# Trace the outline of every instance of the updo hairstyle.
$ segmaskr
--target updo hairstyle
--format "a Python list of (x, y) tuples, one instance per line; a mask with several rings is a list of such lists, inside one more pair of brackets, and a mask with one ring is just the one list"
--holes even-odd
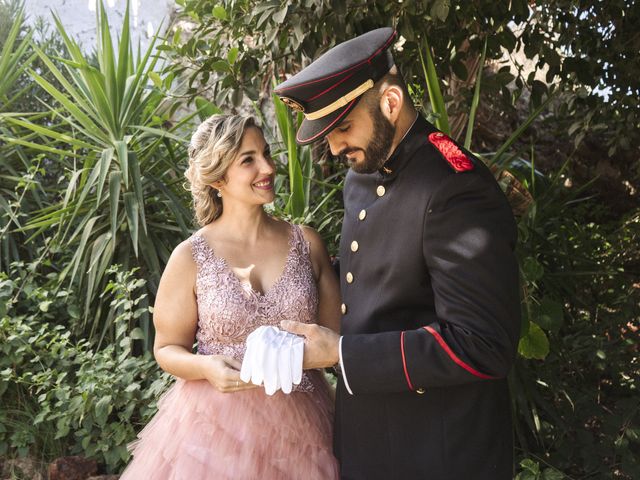
[(188, 183), (188, 188), (192, 195), (196, 220), (200, 226), (204, 226), (216, 220), (222, 213), (222, 199), (217, 196), (218, 190), (214, 188), (212, 184), (223, 179), (229, 167), (239, 151), (244, 133), (251, 126), (257, 127), (254, 117), (236, 115), (218, 114), (210, 117), (200, 124), (191, 139), (188, 150), (189, 166), (185, 173)]

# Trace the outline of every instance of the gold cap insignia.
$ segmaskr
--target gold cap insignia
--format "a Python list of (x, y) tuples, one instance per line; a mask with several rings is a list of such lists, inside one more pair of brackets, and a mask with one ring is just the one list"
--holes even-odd
[(280, 97), (283, 103), (289, 107), (293, 110), (299, 112), (304, 112), (304, 107), (293, 99), (286, 97)]

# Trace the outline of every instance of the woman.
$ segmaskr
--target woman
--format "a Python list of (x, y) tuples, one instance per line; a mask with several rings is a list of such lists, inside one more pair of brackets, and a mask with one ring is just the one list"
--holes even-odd
[[(131, 446), (133, 459), (120, 479), (329, 479), (339, 477), (331, 446), (332, 402), (328, 386), (320, 371), (305, 371), (301, 384), (290, 394), (265, 395), (264, 388), (242, 382), (239, 376), (247, 335), (260, 325), (278, 325), (284, 319), (316, 322), (337, 331), (339, 320), (339, 287), (320, 236), (311, 229), (292, 225), (267, 215), (262, 206), (274, 200), (275, 167), (264, 137), (252, 118), (230, 115), (214, 115), (201, 124), (193, 136), (189, 150), (190, 165), (187, 174), (197, 219), (202, 228), (175, 248), (162, 276), (154, 309), (155, 340), (154, 353), (161, 368), (179, 378), (159, 403), (159, 411)], [(191, 353), (195, 338), (198, 354)]]

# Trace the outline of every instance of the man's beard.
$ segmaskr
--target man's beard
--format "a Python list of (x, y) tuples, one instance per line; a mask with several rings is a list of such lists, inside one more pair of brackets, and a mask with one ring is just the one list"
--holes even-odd
[[(370, 114), (373, 121), (373, 130), (370, 141), (364, 150), (360, 149), (347, 149), (341, 153), (340, 157), (347, 162), (352, 170), (357, 173), (364, 174), (373, 173), (381, 168), (388, 158), (395, 133), (395, 128), (382, 113), (378, 104), (374, 104), (370, 109)], [(355, 159), (346, 158), (346, 154), (359, 150), (363, 151), (364, 155), (364, 159), (362, 163), (356, 163)]]

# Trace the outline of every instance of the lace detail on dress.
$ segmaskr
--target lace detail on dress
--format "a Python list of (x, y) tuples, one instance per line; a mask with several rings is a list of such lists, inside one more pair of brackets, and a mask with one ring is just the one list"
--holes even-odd
[[(246, 337), (259, 326), (264, 325), (278, 326), (282, 320), (294, 320), (307, 323), (314, 323), (317, 314), (318, 294), (309, 253), (309, 244), (304, 238), (300, 227), (292, 224), (289, 239), (289, 249), (283, 271), (272, 287), (262, 294), (240, 281), (230, 268), (224, 258), (216, 256), (203, 237), (197, 233), (191, 236), (192, 254), (197, 267), (196, 289), (198, 312), (198, 325), (196, 335), (199, 354), (212, 355), (210, 354), (227, 355), (241, 361), (244, 355)], [(298, 391), (313, 391), (314, 387), (307, 374), (303, 373), (302, 383), (294, 389)]]

